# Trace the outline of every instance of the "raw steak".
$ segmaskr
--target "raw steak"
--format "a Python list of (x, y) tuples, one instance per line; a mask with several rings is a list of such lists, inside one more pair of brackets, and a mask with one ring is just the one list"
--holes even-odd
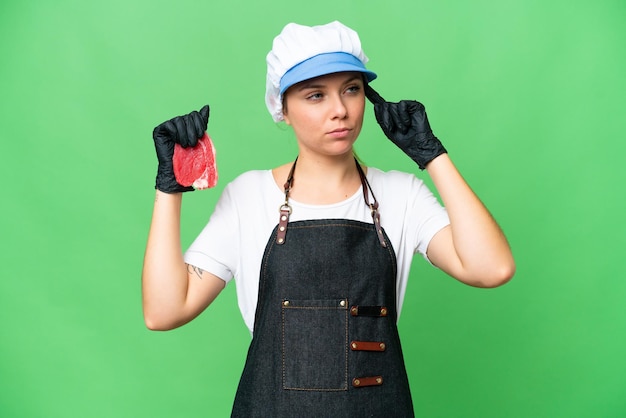
[(214, 187), (217, 183), (218, 176), (215, 155), (215, 149), (211, 140), (206, 131), (204, 136), (198, 140), (197, 146), (184, 148), (178, 144), (175, 145), (173, 160), (173, 165), (176, 181), (183, 186), (191, 186), (198, 190)]

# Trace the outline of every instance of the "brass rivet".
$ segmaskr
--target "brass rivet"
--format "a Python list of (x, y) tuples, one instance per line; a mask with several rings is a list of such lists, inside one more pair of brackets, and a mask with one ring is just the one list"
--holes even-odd
[(284, 225), (283, 227), (282, 225), (279, 229), (280, 231), (284, 231), (285, 229)]
[(289, 306), (290, 302), (288, 300), (284, 300), (286, 301), (283, 301), (283, 306)]
[(352, 307), (351, 310), (351, 314), (353, 315), (357, 315), (358, 313), (358, 308), (356, 307)]
[(346, 305), (346, 301), (345, 300), (341, 300), (340, 302), (340, 306), (343, 307)]
[(355, 378), (354, 383), (355, 386), (359, 386), (360, 384), (360, 380), (356, 379)]
[(279, 238), (278, 241), (278, 243), (283, 243), (284, 241), (284, 239), (283, 238)]
[(379, 384), (383, 383), (382, 382), (382, 378), (376, 378), (376, 382)]
[(351, 346), (352, 346), (353, 349), (357, 349), (358, 346), (357, 343), (353, 342)]
[(382, 316), (386, 316), (387, 314), (387, 309), (383, 307), (383, 309), (382, 307), (380, 313)]
[(385, 343), (380, 343), (380, 348), (383, 350), (385, 350)]

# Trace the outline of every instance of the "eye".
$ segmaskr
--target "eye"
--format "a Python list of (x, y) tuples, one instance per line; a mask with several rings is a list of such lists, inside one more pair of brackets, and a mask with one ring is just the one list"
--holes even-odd
[(348, 87), (347, 87), (345, 91), (348, 94), (352, 94), (354, 95), (359, 93), (361, 89), (361, 86), (357, 85), (352, 85)]
[(321, 100), (323, 96), (323, 94), (319, 92), (315, 92), (306, 96), (306, 99), (314, 101)]

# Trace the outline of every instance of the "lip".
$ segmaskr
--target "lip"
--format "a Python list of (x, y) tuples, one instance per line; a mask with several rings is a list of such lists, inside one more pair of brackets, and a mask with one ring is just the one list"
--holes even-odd
[(330, 136), (334, 138), (343, 138), (347, 136), (350, 133), (351, 129), (347, 128), (338, 128), (327, 133)]

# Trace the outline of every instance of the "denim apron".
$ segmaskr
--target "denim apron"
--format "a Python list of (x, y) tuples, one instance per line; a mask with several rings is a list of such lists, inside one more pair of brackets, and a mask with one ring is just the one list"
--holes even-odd
[[(290, 211), (288, 195), (293, 177), (295, 161), (285, 187), (285, 202), (280, 209), (280, 219), (267, 244), (261, 265), (258, 301), (252, 340), (233, 406), (231, 417), (414, 417), (413, 408), (396, 322), (396, 258), (390, 242), (380, 225), (376, 200), (358, 163), (365, 203), (371, 208), (374, 224), (344, 219), (311, 220), (288, 222)], [(375, 201), (369, 204), (369, 192)]]

